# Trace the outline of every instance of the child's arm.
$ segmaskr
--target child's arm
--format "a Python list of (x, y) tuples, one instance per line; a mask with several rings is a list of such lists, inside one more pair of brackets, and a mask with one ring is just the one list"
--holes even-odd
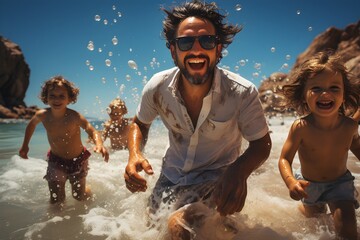
[(358, 133), (358, 124), (356, 123), (357, 126), (356, 129), (352, 142), (351, 146), (350, 147), (351, 152), (358, 158), (359, 161), (360, 159), (360, 137)]
[(300, 130), (300, 120), (296, 120), (293, 124), (290, 129), (288, 136), (283, 146), (278, 165), (279, 167), (280, 173), (287, 187), (288, 187), (291, 198), (295, 200), (299, 200), (302, 198), (307, 198), (307, 195), (304, 189), (310, 184), (306, 181), (298, 180), (293, 176), (292, 167), (292, 163), (295, 155), (299, 147), (301, 141)]
[(96, 152), (100, 152), (104, 158), (105, 161), (107, 162), (109, 158), (109, 154), (107, 150), (103, 145), (103, 140), (102, 142), (101, 136), (95, 129), (85, 118), (85, 117), (80, 114), (80, 126), (86, 131), (90, 138), (94, 140), (95, 146), (94, 151)]
[(40, 115), (43, 111), (44, 110), (40, 110), (32, 117), (27, 126), (25, 132), (23, 143), (20, 149), (19, 148), (19, 153), (20, 157), (25, 158), (23, 159), (28, 159), (28, 156), (27, 156), (29, 149), (29, 145), (28, 147), (31, 138), (36, 128), (37, 124), (41, 122)]

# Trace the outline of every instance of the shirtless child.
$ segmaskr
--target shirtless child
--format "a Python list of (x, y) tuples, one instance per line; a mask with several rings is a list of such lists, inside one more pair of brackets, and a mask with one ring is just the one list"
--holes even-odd
[[(358, 132), (358, 123), (349, 117), (345, 116), (345, 112), (354, 113), (359, 107), (359, 86), (349, 80), (347, 71), (339, 56), (325, 52), (321, 52), (302, 64), (297, 70), (291, 84), (284, 86), (284, 93), (288, 100), (289, 104), (304, 116), (294, 121), (284, 144), (279, 161), (279, 169), (282, 177), (288, 187), (291, 198), (295, 200), (301, 200), (300, 211), (307, 217), (315, 217), (322, 213), (327, 213), (327, 204), (333, 217), (336, 233), (343, 239), (357, 239), (357, 230), (355, 210), (359, 206), (355, 196), (354, 178), (347, 168), (348, 151), (350, 151), (360, 160), (360, 138)], [(301, 168), (294, 173), (291, 166), (296, 152), (298, 152)]]
[(109, 105), (107, 109), (110, 119), (104, 123), (104, 129), (102, 132), (103, 141), (105, 141), (109, 136), (110, 140), (111, 148), (115, 150), (127, 149), (128, 145), (127, 141), (127, 137), (129, 129), (129, 124), (131, 123), (131, 119), (122, 117), (128, 112), (124, 101), (119, 98), (115, 98)]
[(109, 158), (107, 150), (104, 146), (100, 135), (88, 121), (79, 113), (71, 109), (67, 108), (68, 104), (76, 102), (79, 91), (73, 84), (65, 79), (61, 76), (55, 76), (43, 84), (40, 98), (43, 103), (51, 106), (49, 108), (38, 110), (27, 125), (22, 146), (19, 151), (20, 158), (28, 159), (29, 143), (37, 125), (42, 122), (46, 130), (50, 149), (48, 153), (48, 165), (47, 172), (44, 178), (48, 181), (50, 196), (50, 203), (62, 203), (65, 199), (65, 184), (68, 178), (71, 184), (73, 197), (78, 200), (87, 200), (90, 196), (90, 189), (86, 188), (86, 178), (88, 171), (88, 159), (91, 154), (83, 145), (81, 139), (81, 132), (80, 128), (84, 129), (88, 135), (92, 138), (95, 143), (94, 151), (102, 154), (106, 163)]

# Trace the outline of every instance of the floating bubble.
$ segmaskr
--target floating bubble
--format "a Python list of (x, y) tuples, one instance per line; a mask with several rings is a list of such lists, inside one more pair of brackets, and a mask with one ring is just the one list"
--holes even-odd
[(90, 40), (87, 46), (87, 48), (91, 51), (95, 50), (94, 49), (94, 43), (91, 41)]
[(128, 64), (131, 69), (137, 70), (138, 68), (138, 67), (135, 61), (131, 60), (130, 61), (129, 59)]
[(90, 65), (90, 61), (88, 60), (87, 59), (85, 63), (88, 67)]
[(270, 51), (271, 49), (271, 52), (275, 53), (274, 52), (276, 51), (275, 47), (271, 47)]
[(246, 62), (246, 61), (242, 59), (242, 60), (239, 61), (240, 66), (245, 66)]
[(113, 56), (113, 52), (110, 51), (108, 54), (108, 56), (111, 56), (109, 57)]
[(112, 10), (116, 11), (114, 10), (116, 10), (116, 6), (114, 5), (112, 6)]
[(96, 20), (94, 21), (100, 21), (101, 19), (100, 15), (95, 15), (94, 19)]
[(129, 52), (132, 52), (132, 48), (131, 49), (130, 47)]
[(89, 68), (90, 71), (93, 71), (94, 70), (94, 66), (90, 65)]
[(104, 77), (102, 77), (101, 80), (104, 85), (106, 82), (106, 78)]
[(236, 72), (237, 71), (239, 70), (239, 66), (236, 65), (234, 68)]
[(115, 35), (112, 39), (112, 41), (113, 45), (117, 45), (118, 44), (118, 40), (116, 36)]
[(106, 19), (103, 21), (104, 25), (107, 25), (108, 24), (108, 20)]
[(122, 13), (120, 12), (118, 12), (118, 17), (122, 17)]
[(99, 48), (98, 51), (100, 54), (102, 52), (102, 48)]
[(131, 79), (131, 77), (128, 73), (125, 77), (127, 81), (130, 81)]
[(309, 32), (313, 30), (311, 26), (309, 26), (308, 29)]
[(286, 60), (290, 60), (291, 56), (288, 54), (287, 56), (286, 54), (286, 58), (285, 56)]
[(110, 67), (111, 65), (111, 60), (107, 59), (105, 61), (106, 66)]
[(236, 12), (237, 11), (241, 11), (242, 10), (242, 6), (240, 4), (236, 4), (235, 7)]
[(258, 72), (254, 72), (252, 75), (254, 76), (252, 77), (258, 77), (259, 75), (259, 73)]
[(298, 14), (296, 15), (299, 15), (301, 14), (301, 11), (299, 10), (298, 9), (296, 13)]
[(117, 19), (113, 19), (113, 22), (116, 23), (117, 23)]

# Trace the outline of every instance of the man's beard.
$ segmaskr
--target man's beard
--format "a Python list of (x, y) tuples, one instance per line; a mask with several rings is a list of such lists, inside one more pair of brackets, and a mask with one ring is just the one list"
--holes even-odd
[(207, 70), (205, 74), (204, 75), (200, 75), (198, 74), (194, 75), (190, 74), (190, 73), (185, 66), (185, 64), (186, 60), (192, 57), (196, 57), (194, 56), (190, 56), (186, 58), (185, 58), (183, 64), (178, 64), (178, 62), (176, 60), (175, 63), (178, 67), (183, 75), (191, 84), (195, 85), (199, 85), (203, 84), (211, 78), (212, 78), (216, 64), (214, 63), (210, 65), (209, 64), (210, 62), (208, 57), (206, 56), (200, 56), (206, 58), (207, 60), (208, 65), (206, 66), (207, 68)]

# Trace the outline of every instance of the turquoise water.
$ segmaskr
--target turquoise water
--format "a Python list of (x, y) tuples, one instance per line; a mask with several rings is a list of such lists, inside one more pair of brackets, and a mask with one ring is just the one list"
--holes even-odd
[[(120, 239), (139, 240), (167, 239), (165, 229), (158, 229), (148, 226), (146, 210), (147, 200), (159, 175), (161, 167), (161, 160), (168, 143), (167, 134), (162, 125), (157, 123), (151, 129), (145, 153), (155, 172), (153, 176), (145, 176), (148, 181), (148, 190), (144, 193), (132, 194), (126, 189), (123, 178), (123, 174), (128, 158), (128, 151), (110, 151), (110, 162), (105, 163), (99, 154), (92, 153), (87, 181), (94, 195), (94, 199), (87, 202), (77, 202), (71, 197), (69, 188), (67, 184), (67, 198), (63, 206), (59, 207), (51, 206), (48, 202), (49, 196), (47, 182), (43, 179), (47, 165), (44, 157), (49, 147), (46, 137), (46, 133), (42, 125), (38, 126), (31, 140), (28, 160), (21, 159), (17, 154), (23, 139), (26, 122), (0, 123), (0, 239), (62, 239), (66, 240), (79, 239)], [(206, 216), (206, 221), (201, 225), (193, 228), (198, 234), (196, 239), (239, 239), (256, 240), (260, 239), (289, 240), (305, 239), (310, 240), (327, 239), (335, 239), (334, 228), (329, 214), (325, 214), (318, 219), (306, 219), (297, 210), (298, 202), (292, 200), (288, 195), (288, 191), (280, 176), (277, 165), (278, 158), (292, 120), (287, 118), (282, 126), (281, 121), (273, 119), (270, 126), (273, 146), (269, 159), (248, 178), (248, 194), (246, 203), (242, 212), (223, 218), (213, 211), (198, 209), (200, 213)], [(348, 167), (355, 177), (356, 188), (360, 191), (360, 180), (359, 161), (349, 152)], [(356, 210), (358, 227), (360, 222), (360, 212)], [(101, 122), (93, 122), (94, 127), (101, 128)], [(164, 216), (168, 214), (168, 210), (164, 209), (159, 214)], [(229, 222), (236, 231), (229, 231)], [(295, 160), (293, 166), (298, 168), (299, 162)], [(82, 139), (86, 140), (87, 136), (83, 132)], [(92, 146), (83, 141), (90, 150)], [(159, 223), (166, 227), (166, 221)], [(110, 144), (106, 141), (105, 146)]]

